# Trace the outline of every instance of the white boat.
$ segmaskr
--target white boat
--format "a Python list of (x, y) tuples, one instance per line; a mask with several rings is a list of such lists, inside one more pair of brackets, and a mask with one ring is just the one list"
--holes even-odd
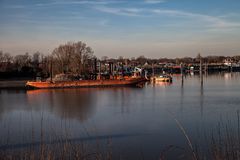
[(162, 74), (164, 75), (155, 76), (151, 77), (151, 81), (154, 82), (172, 82), (172, 77), (169, 75)]

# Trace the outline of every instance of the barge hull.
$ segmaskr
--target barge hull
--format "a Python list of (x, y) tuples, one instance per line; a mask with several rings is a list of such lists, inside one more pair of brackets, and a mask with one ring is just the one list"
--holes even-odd
[(123, 80), (86, 80), (74, 81), (56, 82), (28, 82), (27, 81), (26, 86), (30, 88), (41, 89), (66, 88), (75, 88), (94, 87), (102, 87), (127, 86), (133, 86), (146, 80), (143, 78), (133, 78), (135, 79)]

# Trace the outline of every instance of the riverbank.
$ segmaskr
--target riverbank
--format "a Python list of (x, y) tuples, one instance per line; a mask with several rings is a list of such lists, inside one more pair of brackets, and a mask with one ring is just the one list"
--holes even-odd
[(0, 89), (25, 89), (25, 85), (27, 81), (28, 80), (0, 80)]

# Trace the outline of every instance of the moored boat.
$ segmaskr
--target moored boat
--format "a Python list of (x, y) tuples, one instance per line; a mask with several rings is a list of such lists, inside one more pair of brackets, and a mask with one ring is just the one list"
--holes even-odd
[(31, 88), (39, 89), (56, 88), (67, 88), (86, 87), (102, 87), (121, 86), (133, 86), (145, 81), (145, 78), (139, 77), (128, 77), (130, 78), (119, 79), (115, 79), (97, 80), (85, 80), (67, 81), (49, 81), (41, 82), (29, 81), (26, 83), (26, 87)]
[(154, 82), (172, 82), (172, 77), (169, 75), (159, 75), (161, 76), (157, 76), (151, 77), (151, 81)]

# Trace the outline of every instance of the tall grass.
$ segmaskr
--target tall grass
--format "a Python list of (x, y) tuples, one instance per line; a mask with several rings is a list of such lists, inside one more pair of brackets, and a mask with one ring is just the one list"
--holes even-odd
[[(113, 154), (112, 139), (110, 138), (106, 140), (106, 146), (102, 146), (98, 140), (96, 140), (96, 145), (93, 146), (93, 148), (89, 147), (87, 143), (82, 142), (78, 143), (71, 140), (71, 137), (67, 130), (62, 136), (54, 135), (53, 141), (45, 141), (44, 131), (43, 126), (41, 121), (40, 139), (39, 143), (34, 142), (34, 137), (35, 133), (33, 128), (32, 133), (32, 144), (30, 143), (26, 146), (22, 148), (12, 148), (0, 149), (0, 160), (63, 160), (67, 159), (74, 160), (111, 160), (117, 157), (121, 157), (121, 155), (117, 156)], [(205, 138), (206, 144), (204, 144), (204, 148), (201, 148), (202, 142), (194, 144), (191, 140), (191, 134), (190, 136), (182, 123), (175, 118), (174, 119), (178, 127), (183, 134), (183, 138), (186, 139), (189, 148), (188, 149), (171, 145), (167, 146), (161, 151), (160, 151), (158, 159), (162, 160), (166, 160), (169, 158), (165, 154), (170, 154), (176, 149), (186, 155), (187, 153), (190, 160), (240, 160), (240, 114), (238, 110), (234, 121), (226, 121), (220, 120), (212, 130), (205, 133)], [(141, 151), (142, 157), (141, 159), (148, 159), (144, 157), (144, 151)], [(190, 149), (191, 153), (187, 150)], [(43, 116), (41, 120), (43, 122)]]
[(56, 160), (63, 160), (67, 159), (74, 160), (87, 160), (91, 159), (102, 160), (112, 159), (112, 157), (111, 146), (109, 145), (106, 151), (99, 150), (91, 151), (87, 150), (87, 143), (86, 145), (82, 143), (74, 143), (70, 141), (67, 139), (60, 139), (58, 143), (47, 143), (41, 142), (40, 145), (34, 146), (34, 147), (30, 145), (26, 147), (23, 148), (11, 149), (0, 150), (0, 159), (3, 160)]
[[(75, 142), (70, 135), (70, 132), (65, 125), (63, 134), (60, 135), (53, 131), (56, 129), (52, 128), (51, 135), (45, 136), (46, 133), (44, 129), (44, 113), (41, 114), (39, 136), (39, 141), (35, 140), (36, 131), (34, 130), (34, 126), (32, 126), (31, 135), (30, 139), (31, 142), (18, 145), (11, 144), (10, 139), (10, 132), (8, 127), (8, 135), (6, 138), (6, 143), (2, 146), (0, 146), (0, 160), (63, 160), (67, 159), (72, 160), (87, 160), (91, 159), (102, 160), (112, 159), (111, 139), (109, 139), (106, 147), (108, 149), (103, 150), (97, 140), (96, 145), (92, 144), (94, 149), (88, 146), (88, 144), (81, 141)], [(33, 118), (31, 115), (31, 119), (33, 122)]]
[[(209, 130), (205, 133), (204, 137), (205, 144), (196, 144), (195, 151), (199, 160), (203, 160), (207, 159), (212, 160), (240, 160), (240, 116), (239, 111), (236, 111), (236, 116), (234, 120), (227, 120), (225, 121), (221, 119), (219, 121), (213, 129)], [(205, 146), (201, 150), (201, 145)]]
[(209, 151), (211, 155), (211, 158), (215, 160), (239, 160), (240, 158), (240, 120), (239, 111), (237, 111), (237, 124), (236, 122), (228, 121), (224, 123), (223, 121), (219, 122), (216, 130), (212, 132), (210, 143)]

